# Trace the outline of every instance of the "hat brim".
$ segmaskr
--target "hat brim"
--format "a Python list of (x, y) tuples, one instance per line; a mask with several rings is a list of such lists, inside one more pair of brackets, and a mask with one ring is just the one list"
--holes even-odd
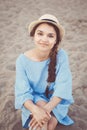
[(63, 27), (61, 27), (63, 26), (58, 23), (53, 22), (51, 21), (43, 20), (39, 20), (37, 21), (33, 21), (28, 27), (29, 35), (31, 33), (35, 26), (41, 23), (50, 23), (54, 25), (58, 28), (60, 32), (61, 39), (61, 41), (64, 36), (65, 32), (65, 31)]

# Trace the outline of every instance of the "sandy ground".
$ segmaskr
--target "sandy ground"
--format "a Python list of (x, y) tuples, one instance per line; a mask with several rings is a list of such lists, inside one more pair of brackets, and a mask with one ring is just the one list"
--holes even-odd
[(33, 44), (32, 45), (31, 40), (28, 35), (27, 27), (30, 22), (43, 14), (48, 13), (49, 13), (53, 14), (59, 18), (59, 20), (64, 27), (66, 31), (66, 33), (64, 39), (62, 43), (62, 47), (68, 52), (73, 81), (73, 94), (75, 102), (70, 108), (69, 114), (75, 122), (75, 124), (71, 126), (66, 127), (66, 126), (59, 125), (56, 129), (57, 130), (87, 130), (87, 0), (42, 0), (44, 1), (38, 0), (0, 0), (0, 130), (22, 130), (21, 123), (20, 111), (16, 111), (14, 107), (14, 93), (15, 71), (15, 62), (18, 55), (28, 49), (32, 48)]

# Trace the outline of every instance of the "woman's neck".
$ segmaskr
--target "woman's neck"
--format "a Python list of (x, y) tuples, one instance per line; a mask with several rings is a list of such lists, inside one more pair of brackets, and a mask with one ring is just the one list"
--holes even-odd
[(47, 52), (41, 51), (35, 48), (36, 49), (33, 49), (35, 56), (41, 61), (45, 60), (49, 58), (49, 52)]

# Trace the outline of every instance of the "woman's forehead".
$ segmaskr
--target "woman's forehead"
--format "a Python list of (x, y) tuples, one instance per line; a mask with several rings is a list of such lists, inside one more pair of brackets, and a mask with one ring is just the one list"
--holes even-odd
[(54, 27), (53, 26), (48, 24), (49, 23), (43, 23), (39, 25), (36, 29), (36, 31), (46, 32), (51, 33), (56, 33)]

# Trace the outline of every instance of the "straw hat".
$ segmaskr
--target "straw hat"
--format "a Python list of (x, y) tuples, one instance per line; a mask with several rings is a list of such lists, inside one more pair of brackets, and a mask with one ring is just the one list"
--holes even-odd
[(31, 22), (31, 23), (28, 28), (29, 32), (29, 35), (31, 33), (35, 26), (41, 23), (45, 23), (43, 22), (47, 23), (51, 23), (57, 27), (59, 29), (60, 33), (61, 39), (63, 38), (65, 32), (63, 26), (62, 28), (62, 24), (61, 26), (60, 24), (56, 17), (50, 14), (44, 14), (46, 15), (42, 15), (38, 20)]

